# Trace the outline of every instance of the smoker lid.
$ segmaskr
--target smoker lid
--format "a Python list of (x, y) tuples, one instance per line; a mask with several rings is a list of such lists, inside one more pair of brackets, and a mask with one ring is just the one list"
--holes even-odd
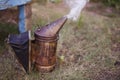
[(44, 42), (50, 42), (57, 41), (59, 39), (59, 35), (57, 33), (55, 36), (51, 37), (46, 37), (35, 35), (35, 40), (40, 41), (44, 41), (42, 42), (46, 41)]
[(61, 18), (60, 18), (54, 21), (49, 24), (37, 29), (35, 32), (35, 36), (36, 35), (43, 37), (53, 37), (57, 34), (58, 34), (60, 30), (63, 26), (65, 23), (67, 19), (67, 17), (63, 17)]

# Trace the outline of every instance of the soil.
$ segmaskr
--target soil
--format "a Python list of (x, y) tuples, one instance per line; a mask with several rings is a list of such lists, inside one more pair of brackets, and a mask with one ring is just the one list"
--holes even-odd
[(100, 15), (110, 17), (118, 17), (119, 16), (120, 17), (119, 13), (120, 15), (120, 12), (115, 9), (111, 7), (106, 6), (101, 3), (94, 3), (90, 2), (92, 3), (87, 4), (86, 9), (91, 12), (93, 12)]
[(17, 24), (18, 22), (18, 9), (16, 8), (9, 8), (11, 9), (1, 10), (0, 13), (0, 22), (4, 22), (2, 23), (6, 22), (4, 23), (10, 23)]

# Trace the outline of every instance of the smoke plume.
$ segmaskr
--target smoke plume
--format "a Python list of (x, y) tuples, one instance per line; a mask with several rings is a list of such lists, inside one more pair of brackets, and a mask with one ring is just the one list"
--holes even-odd
[(65, 3), (69, 6), (70, 10), (69, 14), (67, 14), (67, 18), (73, 20), (73, 21), (77, 21), (80, 15), (82, 10), (85, 6), (87, 3), (88, 2), (90, 1), (88, 0), (65, 0)]

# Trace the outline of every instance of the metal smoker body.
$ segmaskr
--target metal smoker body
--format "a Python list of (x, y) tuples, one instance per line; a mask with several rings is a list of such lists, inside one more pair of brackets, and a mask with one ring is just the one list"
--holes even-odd
[(32, 54), (32, 62), (35, 62), (35, 66), (37, 69), (38, 70), (42, 72), (48, 72), (54, 69), (56, 62), (56, 55), (57, 43), (59, 36), (59, 34), (58, 36), (60, 30), (63, 26), (67, 19), (66, 17), (63, 17), (47, 25), (42, 27), (43, 28), (39, 28), (35, 31), (34, 36), (35, 34), (35, 45), (37, 46), (34, 46), (34, 50)]

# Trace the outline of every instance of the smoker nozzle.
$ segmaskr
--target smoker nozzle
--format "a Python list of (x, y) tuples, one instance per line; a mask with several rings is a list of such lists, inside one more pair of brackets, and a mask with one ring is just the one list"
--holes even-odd
[(60, 30), (63, 26), (67, 20), (67, 19), (66, 15), (65, 17), (63, 17), (55, 21), (54, 21), (51, 23), (47, 25), (43, 26), (43, 27), (36, 30), (35, 33), (36, 34), (43, 37), (52, 37), (59, 33)]

